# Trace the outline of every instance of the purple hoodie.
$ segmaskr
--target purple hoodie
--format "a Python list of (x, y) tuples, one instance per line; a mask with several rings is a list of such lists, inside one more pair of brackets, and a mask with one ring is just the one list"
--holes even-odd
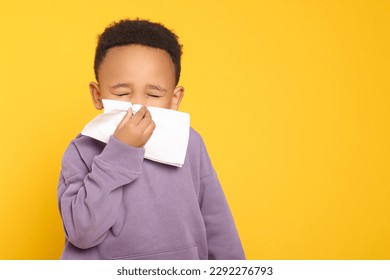
[(79, 136), (71, 142), (64, 154), (58, 189), (59, 207), (66, 235), (66, 244), (61, 259), (154, 259), (245, 259), (240, 240), (230, 211), (216, 174), (212, 166), (202, 139), (198, 133), (191, 129), (189, 143), (185, 162), (182, 168), (170, 166), (144, 159), (144, 149), (131, 147), (119, 141), (112, 136), (107, 144), (86, 136)]

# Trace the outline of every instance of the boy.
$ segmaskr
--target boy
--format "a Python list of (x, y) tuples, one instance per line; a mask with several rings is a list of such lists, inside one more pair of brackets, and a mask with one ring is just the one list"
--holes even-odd
[(174, 167), (144, 159), (144, 147), (156, 127), (147, 106), (178, 110), (185, 89), (179, 85), (181, 49), (176, 35), (160, 24), (138, 19), (120, 21), (106, 28), (99, 38), (96, 50), (94, 67), (97, 83), (91, 81), (89, 88), (95, 108), (99, 110), (103, 109), (102, 99), (120, 100), (143, 105), (134, 115), (130, 108), (107, 143), (80, 134), (70, 144), (64, 154), (58, 189), (59, 206), (66, 237), (66, 244), (61, 259), (245, 259), (244, 252), (234, 222), (216, 174), (211, 164), (201, 137), (191, 128), (185, 161), (182, 167)]

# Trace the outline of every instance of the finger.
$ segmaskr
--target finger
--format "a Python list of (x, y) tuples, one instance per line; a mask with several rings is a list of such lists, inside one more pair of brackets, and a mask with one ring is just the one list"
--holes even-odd
[(145, 106), (142, 106), (132, 117), (132, 119), (135, 125), (138, 125), (139, 123), (144, 117), (147, 110)]
[(146, 128), (144, 132), (144, 135), (147, 136), (147, 140), (149, 140), (152, 135), (154, 130), (156, 127), (156, 126), (153, 120), (151, 122)]
[(142, 130), (144, 131), (150, 124), (153, 120), (152, 121), (152, 117), (149, 110), (146, 110), (145, 114), (142, 120), (139, 122), (138, 127)]
[(118, 127), (125, 125), (123, 124), (125, 123), (129, 121), (129, 120), (132, 116), (132, 111), (131, 106), (127, 111), (126, 113), (118, 125)]

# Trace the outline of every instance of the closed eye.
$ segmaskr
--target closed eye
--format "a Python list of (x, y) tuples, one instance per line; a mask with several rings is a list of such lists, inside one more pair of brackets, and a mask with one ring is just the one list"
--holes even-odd
[(149, 97), (158, 98), (162, 97), (160, 95), (152, 94), (147, 94)]
[(125, 96), (130, 94), (128, 93), (123, 93), (119, 94), (114, 94), (117, 96)]

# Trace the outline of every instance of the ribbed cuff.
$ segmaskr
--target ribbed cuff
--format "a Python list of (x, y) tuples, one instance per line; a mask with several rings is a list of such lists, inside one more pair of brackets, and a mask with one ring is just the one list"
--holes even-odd
[(106, 146), (100, 155), (98, 156), (100, 160), (111, 166), (119, 168), (135, 174), (140, 174), (141, 172), (145, 151), (144, 148), (140, 148), (132, 147), (117, 140), (114, 136), (110, 136), (109, 140)]

